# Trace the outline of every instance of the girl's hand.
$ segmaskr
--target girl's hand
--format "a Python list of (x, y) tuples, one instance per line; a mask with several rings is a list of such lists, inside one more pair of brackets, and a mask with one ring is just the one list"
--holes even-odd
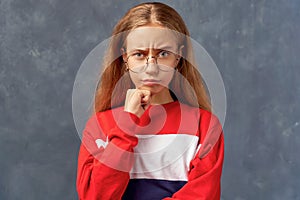
[(151, 93), (151, 92), (147, 90), (135, 89), (129, 89), (127, 92), (125, 102), (124, 111), (129, 112), (136, 115), (136, 116), (140, 117), (149, 106), (150, 105)]

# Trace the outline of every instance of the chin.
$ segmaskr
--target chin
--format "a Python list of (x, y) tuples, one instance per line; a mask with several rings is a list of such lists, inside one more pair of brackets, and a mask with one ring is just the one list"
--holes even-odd
[(139, 88), (139, 89), (148, 90), (150, 91), (152, 95), (158, 94), (159, 93), (165, 90), (166, 88), (167, 90), (167, 88), (161, 85), (156, 84), (154, 85), (144, 85), (140, 87)]

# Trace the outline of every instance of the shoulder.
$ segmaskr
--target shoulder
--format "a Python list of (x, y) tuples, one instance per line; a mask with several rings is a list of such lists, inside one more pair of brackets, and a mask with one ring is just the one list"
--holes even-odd
[(118, 107), (118, 108), (111, 109), (104, 111), (97, 112), (92, 114), (89, 118), (86, 124), (86, 129), (89, 128), (87, 129), (93, 128), (93, 129), (97, 128), (102, 130), (103, 131), (109, 130), (115, 126), (116, 122), (116, 116), (123, 110), (122, 107)]
[(200, 124), (204, 125), (202, 126), (213, 125), (221, 125), (219, 120), (217, 116), (211, 112), (203, 109), (199, 108), (200, 118)]
[(119, 117), (120, 113), (124, 112), (124, 107), (122, 106), (120, 107), (118, 107), (110, 109), (105, 111), (99, 112), (97, 114), (97, 118), (102, 127), (110, 127), (115, 126), (116, 122)]
[(200, 125), (206, 126), (204, 125), (209, 125), (210, 123), (219, 124), (219, 120), (217, 116), (211, 112), (198, 107), (194, 107), (180, 102), (177, 106), (180, 107), (180, 111), (182, 115), (191, 118), (189, 117), (194, 116), (198, 118)]

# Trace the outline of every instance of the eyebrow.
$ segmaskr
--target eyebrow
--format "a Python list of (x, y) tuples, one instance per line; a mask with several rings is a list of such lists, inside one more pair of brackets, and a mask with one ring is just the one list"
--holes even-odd
[[(152, 48), (153, 49), (155, 50), (153, 51), (160, 51), (164, 50), (172, 52), (175, 52), (175, 48), (174, 50), (171, 46), (164, 46), (162, 47), (156, 48)], [(130, 52), (139, 51), (149, 51), (149, 49), (152, 49), (150, 48), (148, 48), (136, 47), (138, 48), (134, 48), (130, 50)]]

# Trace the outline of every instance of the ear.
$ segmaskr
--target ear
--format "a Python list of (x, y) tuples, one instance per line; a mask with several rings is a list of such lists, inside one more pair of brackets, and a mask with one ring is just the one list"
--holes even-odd
[(179, 48), (178, 54), (177, 61), (176, 65), (178, 65), (179, 62), (181, 57), (182, 57), (182, 53), (184, 46), (185, 45), (181, 45)]
[(182, 57), (182, 53), (184, 46), (185, 45), (181, 45), (179, 48), (179, 53), (180, 57)]
[(126, 62), (127, 58), (127, 56), (126, 51), (124, 47), (123, 46), (120, 50), (120, 52), (122, 56), (124, 62)]

